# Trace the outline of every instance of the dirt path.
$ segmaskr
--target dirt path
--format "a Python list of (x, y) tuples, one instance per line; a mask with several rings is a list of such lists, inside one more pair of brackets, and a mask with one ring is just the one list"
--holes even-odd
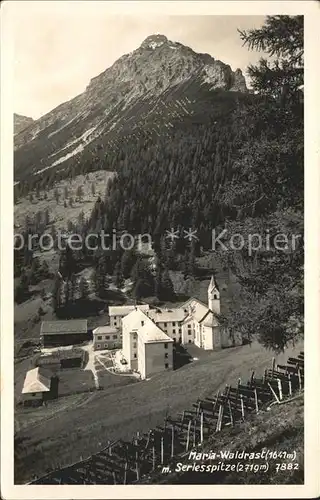
[(84, 346), (82, 346), (82, 349), (88, 352), (88, 356), (89, 356), (88, 362), (84, 369), (86, 371), (90, 370), (92, 373), (94, 378), (95, 388), (98, 389), (100, 388), (99, 382), (98, 373), (95, 365), (96, 355), (92, 344), (88, 344)]

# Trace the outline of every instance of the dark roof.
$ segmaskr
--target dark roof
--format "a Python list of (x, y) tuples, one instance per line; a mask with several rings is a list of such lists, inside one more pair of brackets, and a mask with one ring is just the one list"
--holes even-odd
[(42, 322), (40, 334), (43, 335), (49, 334), (50, 335), (71, 334), (74, 333), (87, 333), (88, 328), (87, 327), (87, 320), (81, 319), (83, 320), (75, 320), (53, 321), (46, 321)]

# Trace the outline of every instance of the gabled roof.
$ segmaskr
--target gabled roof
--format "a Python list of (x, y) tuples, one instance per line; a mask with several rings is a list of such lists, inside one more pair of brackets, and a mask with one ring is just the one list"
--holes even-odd
[(215, 290), (219, 291), (219, 288), (214, 275), (212, 275), (209, 285), (208, 290), (210, 292)]
[(92, 335), (101, 334), (107, 334), (118, 333), (119, 331), (118, 329), (110, 325), (107, 325), (103, 326), (99, 326), (94, 329), (92, 333), (94, 334)]
[(137, 333), (138, 336), (142, 338), (143, 342), (147, 343), (158, 342), (173, 342), (173, 339), (166, 335), (164, 331), (156, 325), (154, 321), (145, 313), (141, 309), (136, 309), (126, 316), (122, 320), (124, 324), (130, 324), (130, 331)]
[(157, 326), (154, 322), (149, 319), (144, 325), (145, 326), (140, 327), (137, 333), (139, 337), (141, 337), (144, 343), (163, 342), (167, 343), (172, 342), (173, 342), (173, 339), (168, 336), (162, 329)]
[(197, 299), (190, 299), (187, 303), (182, 306), (184, 309), (188, 309), (188, 313), (186, 317), (186, 319), (190, 316), (195, 320), (200, 323), (201, 321), (207, 314), (210, 311), (209, 308), (200, 301)]
[(23, 394), (30, 393), (34, 393), (49, 392), (50, 390), (51, 381), (45, 375), (41, 374), (38, 366), (36, 368), (29, 370), (26, 375), (22, 391)]
[(148, 304), (143, 304), (141, 305), (135, 305), (115, 306), (111, 306), (108, 308), (109, 314), (109, 316), (126, 316), (137, 308), (143, 311), (148, 311), (150, 307)]
[(40, 335), (47, 335), (45, 334), (54, 335), (66, 334), (81, 333), (87, 333), (88, 329), (87, 324), (87, 319), (76, 319), (74, 320), (52, 321), (46, 321), (42, 322), (41, 326)]
[(188, 313), (184, 320), (186, 322), (191, 319), (192, 319), (206, 326), (217, 326), (218, 322), (215, 314), (201, 301), (195, 298), (191, 298), (185, 303), (180, 307), (184, 309), (188, 309)]
[(178, 321), (178, 322), (182, 321), (186, 317), (187, 313), (185, 313), (183, 308), (177, 308), (173, 309), (159, 309), (157, 310), (155, 315), (154, 316), (154, 320), (156, 323)]
[(208, 312), (200, 322), (203, 326), (211, 327), (218, 326), (219, 324), (219, 322), (216, 316), (212, 311), (208, 310)]
[(203, 305), (201, 306), (207, 307), (207, 304), (206, 304), (198, 299), (193, 297), (190, 297), (186, 302), (181, 305), (180, 304), (180, 308), (184, 310), (188, 308), (191, 303), (198, 302), (196, 303)]
[(151, 319), (140, 309), (138, 308), (133, 310), (122, 319), (122, 323), (124, 326), (129, 323), (131, 331), (132, 330), (137, 330), (142, 326), (140, 322), (144, 322), (148, 320), (151, 321)]

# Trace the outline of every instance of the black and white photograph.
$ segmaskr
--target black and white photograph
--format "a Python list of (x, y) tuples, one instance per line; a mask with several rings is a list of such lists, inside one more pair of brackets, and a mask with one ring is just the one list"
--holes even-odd
[[(10, 266), (12, 322), (11, 348), (3, 353), (12, 373), (12, 459), (13, 485), (23, 487), (25, 498), (36, 498), (28, 487), (50, 485), (51, 498), (59, 498), (59, 486), (83, 486), (72, 498), (87, 498), (84, 487), (96, 485), (110, 498), (107, 487), (126, 488), (128, 499), (136, 486), (158, 487), (158, 498), (164, 498), (163, 486), (176, 486), (172, 498), (201, 498), (201, 487), (229, 486), (306, 486), (306, 453), (312, 449), (306, 444), (305, 361), (317, 347), (317, 320), (307, 319), (308, 342), (316, 341), (305, 354), (305, 323), (306, 299), (306, 169), (315, 169), (315, 163), (306, 164), (305, 103), (308, 99), (305, 66), (306, 16), (303, 9), (317, 2), (293, 2), (292, 13), (282, 12), (281, 2), (269, 2), (270, 9), (255, 15), (256, 1), (220, 14), (200, 7), (204, 2), (128, 2), (121, 12), (118, 2), (27, 2), (12, 2), (11, 132), (13, 172), (4, 189), (13, 193), (5, 207), (9, 213)], [(318, 265), (313, 268), (314, 300), (319, 308)], [(315, 445), (320, 431), (307, 430)], [(306, 381), (316, 383), (315, 371)], [(0, 167), (10, 169), (10, 159)]]

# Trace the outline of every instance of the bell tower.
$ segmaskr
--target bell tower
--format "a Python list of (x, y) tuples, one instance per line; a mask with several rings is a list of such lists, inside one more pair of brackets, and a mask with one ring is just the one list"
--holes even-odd
[(208, 308), (218, 315), (220, 314), (220, 294), (218, 286), (214, 276), (213, 274), (208, 288)]

